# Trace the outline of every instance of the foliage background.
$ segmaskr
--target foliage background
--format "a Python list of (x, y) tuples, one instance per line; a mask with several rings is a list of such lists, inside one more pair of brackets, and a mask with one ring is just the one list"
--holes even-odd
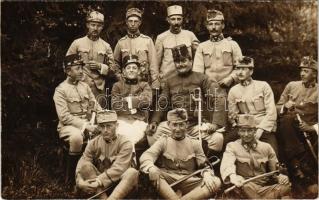
[(106, 21), (102, 36), (114, 48), (118, 40), (125, 35), (125, 12), (128, 8), (136, 6), (144, 10), (143, 21), (141, 32), (155, 39), (158, 34), (168, 29), (168, 25), (165, 18), (167, 6), (174, 4), (182, 5), (185, 13), (184, 28), (193, 31), (202, 42), (209, 38), (204, 23), (207, 9), (213, 8), (220, 10), (224, 13), (226, 21), (225, 36), (230, 36), (241, 45), (243, 54), (255, 58), (256, 67), (254, 75), (255, 79), (266, 80), (271, 84), (277, 100), (287, 82), (298, 79), (298, 72), (297, 67), (302, 56), (311, 55), (317, 60), (317, 0), (301, 1), (294, 1), (188, 1), (151, 1), (61, 2), (57, 1), (47, 2), (17, 2), (1, 1), (1, 79), (2, 163), (2, 198), (61, 198), (71, 197), (61, 182), (63, 169), (59, 169), (58, 160), (59, 153), (57, 149), (58, 143), (56, 130), (57, 118), (52, 97), (56, 86), (65, 78), (61, 67), (62, 59), (72, 41), (77, 38), (85, 35), (85, 15), (91, 9), (98, 9), (105, 14)]

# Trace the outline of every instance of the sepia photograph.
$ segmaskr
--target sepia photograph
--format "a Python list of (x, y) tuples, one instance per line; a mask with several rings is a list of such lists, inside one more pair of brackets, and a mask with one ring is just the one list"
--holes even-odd
[(180, 199), (184, 200), (219, 199), (318, 199), (318, 2), (314, 0), (174, 0), (69, 1), (63, 0), (47, 1), (19, 1), (1, 0), (1, 197), (2, 199)]

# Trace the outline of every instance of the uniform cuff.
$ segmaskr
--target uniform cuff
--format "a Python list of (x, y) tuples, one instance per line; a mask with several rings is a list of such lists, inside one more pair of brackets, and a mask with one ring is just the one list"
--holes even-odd
[(316, 124), (312, 126), (314, 127), (314, 128), (318, 136), (318, 124)]
[(107, 75), (109, 70), (109, 69), (108, 65), (104, 64), (101, 63), (101, 69), (100, 73), (103, 75)]

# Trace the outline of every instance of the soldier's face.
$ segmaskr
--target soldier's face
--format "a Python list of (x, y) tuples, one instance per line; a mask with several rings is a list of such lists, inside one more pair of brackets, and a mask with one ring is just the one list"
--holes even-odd
[(181, 28), (183, 20), (183, 17), (179, 15), (173, 15), (169, 17), (168, 16), (167, 20), (170, 25), (170, 29), (176, 32), (177, 30), (178, 32)]
[(185, 137), (187, 126), (187, 121), (168, 121), (168, 125), (171, 130), (172, 137), (177, 139)]
[(139, 17), (135, 16), (133, 16), (129, 17), (126, 21), (126, 24), (129, 31), (130, 32), (134, 33), (138, 31), (141, 24), (141, 21)]
[(224, 22), (222, 21), (209, 21), (208, 23), (207, 21), (206, 27), (210, 34), (210, 35), (217, 36), (221, 34), (224, 28)]
[(180, 74), (184, 74), (188, 72), (192, 69), (192, 64), (189, 58), (184, 58), (179, 61), (173, 61), (175, 62), (175, 66), (178, 73)]
[(125, 68), (123, 72), (124, 76), (129, 79), (137, 79), (139, 73), (139, 69), (137, 65), (135, 63), (131, 63), (129, 64), (125, 67)]
[(118, 123), (116, 122), (107, 122), (99, 124), (98, 125), (98, 130), (104, 139), (108, 141), (109, 140), (113, 138), (114, 138), (114, 137), (116, 133), (116, 129), (118, 125)]
[(88, 22), (87, 25), (88, 33), (86, 34), (90, 37), (94, 37), (93, 38), (99, 37), (101, 32), (103, 28), (103, 24), (102, 23), (94, 22)]
[(255, 140), (255, 135), (256, 129), (250, 128), (240, 128), (239, 131), (239, 135), (241, 139), (244, 143), (249, 143)]
[(236, 69), (236, 74), (239, 80), (240, 81), (244, 81), (248, 79), (252, 76), (253, 72), (253, 70), (249, 68), (245, 67), (241, 67), (237, 68), (236, 66), (235, 71)]
[(302, 81), (308, 83), (308, 82), (312, 82), (316, 79), (317, 75), (317, 72), (315, 70), (307, 68), (301, 68), (300, 75)]
[(83, 76), (83, 66), (81, 65), (75, 65), (68, 67), (68, 68), (66, 72), (69, 77), (74, 81), (78, 81), (82, 80)]

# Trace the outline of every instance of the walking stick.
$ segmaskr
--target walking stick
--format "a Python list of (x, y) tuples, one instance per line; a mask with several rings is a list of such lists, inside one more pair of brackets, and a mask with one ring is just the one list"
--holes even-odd
[[(314, 159), (318, 162), (317, 154), (316, 154), (314, 149), (309, 139), (308, 140), (308, 136), (306, 132), (304, 131), (303, 130), (303, 134), (308, 145), (312, 155), (313, 155)], [(302, 120), (299, 114), (297, 113), (296, 115), (298, 120), (301, 125), (302, 121)]]
[(100, 196), (102, 194), (114, 186), (112, 185), (99, 192), (91, 197), (90, 197), (86, 200), (90, 200)]
[(213, 156), (217, 158), (217, 160), (210, 164), (208, 164), (210, 165), (202, 169), (200, 169), (188, 175), (187, 175), (171, 184), (170, 183), (170, 187), (173, 187), (182, 182), (188, 179), (189, 179), (189, 178), (201, 173), (206, 169), (208, 169), (220, 162), (220, 159), (218, 158), (219, 157)]
[[(280, 170), (275, 170), (273, 171), (259, 175), (256, 176), (245, 180), (244, 182), (243, 180), (243, 185), (249, 182), (265, 177), (273, 175), (280, 172)], [(223, 192), (226, 194), (228, 193), (237, 187), (235, 185), (230, 187)]]
[[(196, 88), (194, 92), (193, 99), (196, 102), (198, 102), (198, 128), (199, 138), (200, 144), (202, 147), (202, 136), (201, 132), (202, 116), (202, 105), (201, 92), (201, 88), (197, 87), (199, 88)], [(196, 93), (198, 93), (198, 97), (196, 97)]]

